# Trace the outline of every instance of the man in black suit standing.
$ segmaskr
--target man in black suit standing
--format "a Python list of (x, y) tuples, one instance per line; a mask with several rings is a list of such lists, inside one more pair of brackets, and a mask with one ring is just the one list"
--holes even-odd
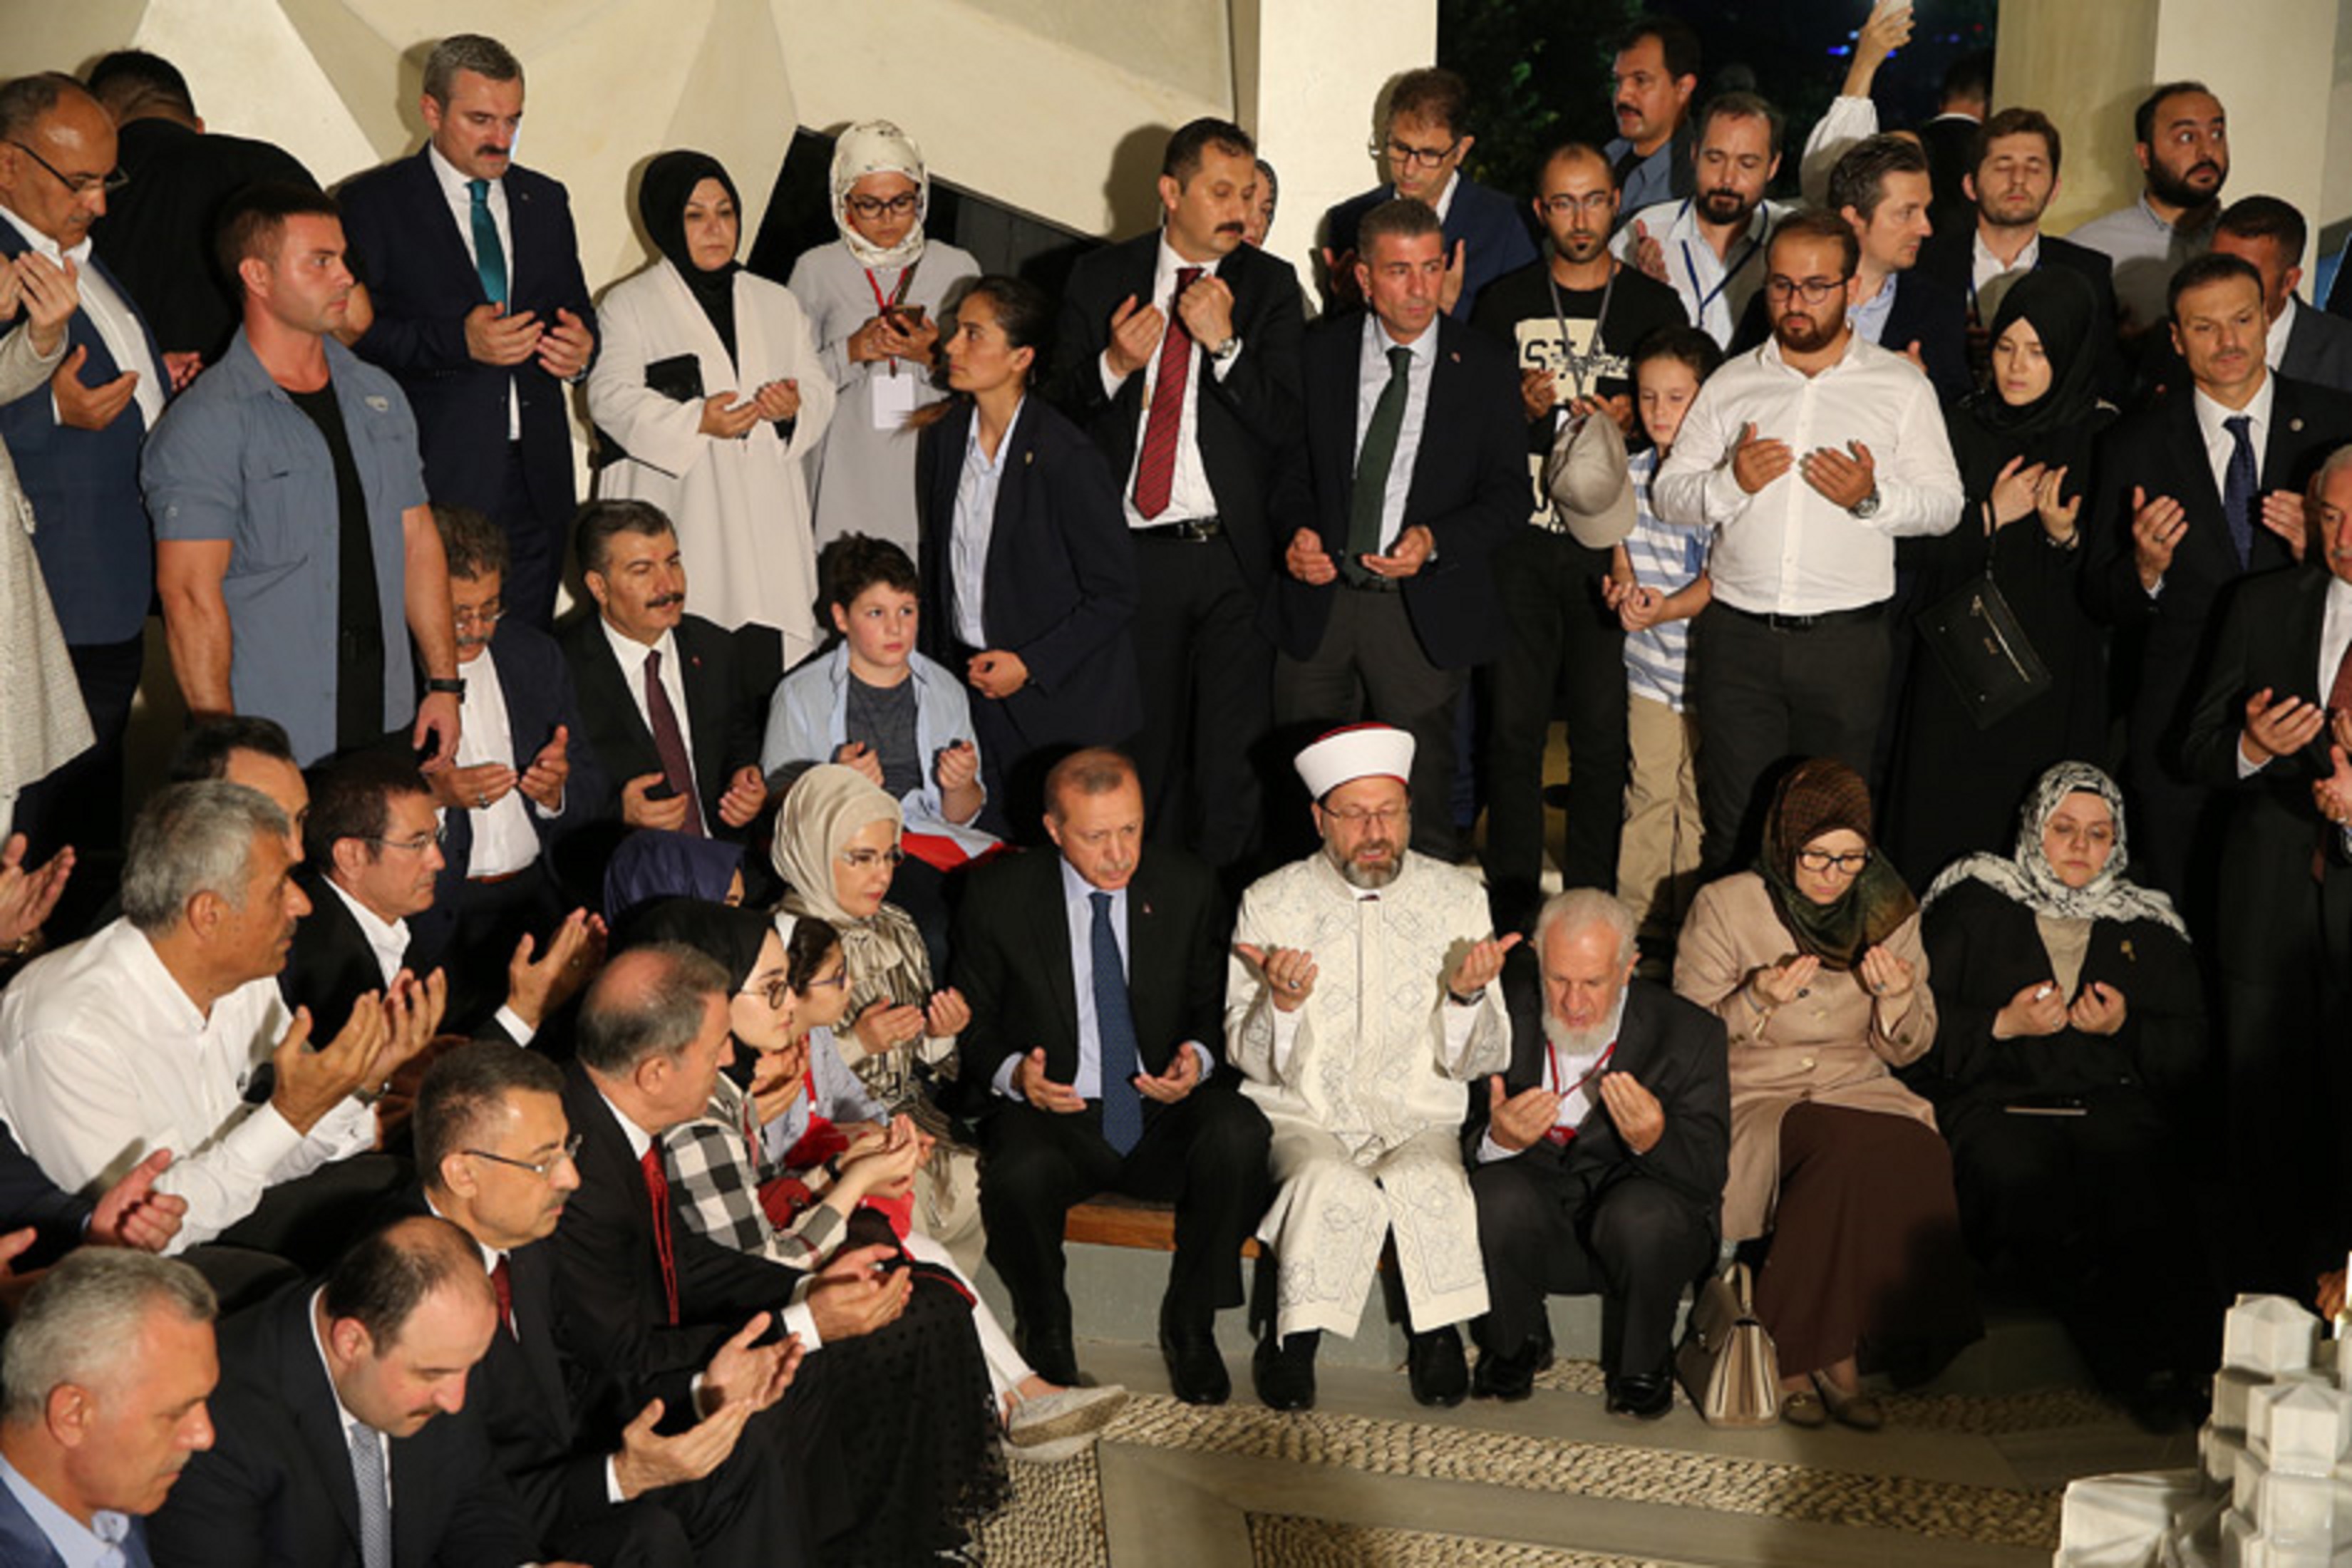
[(2306, 498), (2309, 535), (2300, 565), (2244, 582), (2230, 599), (2200, 679), (2182, 754), (2187, 775), (2227, 802), (2226, 825), (2219, 840), (2220, 900), (2213, 935), (2227, 1087), (2235, 1267), (2246, 1288), (2301, 1294), (2343, 1245), (2341, 1195), (2352, 1173), (2352, 1146), (2335, 1115), (2352, 1082), (2340, 1058), (2352, 984), (2352, 868), (2341, 830), (2321, 810), (2313, 784), (2338, 772), (2352, 732), (2352, 445), (2337, 446), (2315, 472)]
[(2302, 303), (2295, 292), (2304, 276), (2301, 261), (2308, 236), (2305, 217), (2291, 204), (2273, 196), (2252, 195), (2231, 205), (2216, 222), (2211, 252), (2240, 257), (2253, 266), (2262, 279), (2267, 330), (2264, 359), (2271, 369), (2284, 377), (2344, 392), (2352, 392), (2352, 322)]
[(1269, 726), (1273, 650), (1260, 622), (1279, 555), (1267, 509), (1276, 470), (1298, 427), (1301, 293), (1288, 265), (1242, 241), (1258, 183), (1255, 144), (1238, 125), (1202, 118), (1171, 136), (1159, 182), (1163, 226), (1083, 258), (1070, 273), (1056, 335), (1055, 397), (1092, 438), (1122, 482), (1125, 522), (1135, 547), (1140, 597), (1132, 626), (1145, 707), (1136, 757), (1155, 837), (1189, 847), (1219, 869), (1239, 863), (1254, 847), (1261, 809), (1252, 755)]
[(1576, 889), (1552, 898), (1536, 923), (1536, 967), (1515, 960), (1505, 981), (1515, 1036), (1510, 1070), (1475, 1096), (1465, 1137), (1492, 1307), (1473, 1329), (1482, 1349), (1472, 1388), (1476, 1396), (1523, 1400), (1552, 1350), (1544, 1299), (1550, 1293), (1602, 1295), (1602, 1361), (1610, 1412), (1651, 1420), (1671, 1409), (1673, 1325), (1681, 1293), (1715, 1258), (1729, 1140), (1729, 1091), (1723, 1023), (1663, 987), (1633, 978), (1635, 923), (1630, 909), (1601, 889)]
[(2208, 255), (2182, 266), (2170, 286), (2171, 333), (2191, 384), (2113, 426), (2099, 445), (2098, 483), (2082, 585), (2088, 608), (2122, 634), (2118, 655), (2130, 686), (2126, 785), (2134, 794), (2136, 855), (2152, 882), (2181, 903), (2192, 930), (2211, 938), (2218, 843), (2208, 822), (2210, 783), (2179, 766), (2180, 725), (2221, 595), (2238, 579), (2291, 564), (2305, 545), (2303, 486), (2326, 449), (2352, 435), (2352, 397), (2270, 374), (2264, 363), (2265, 321), (2260, 273), (2239, 257)]
[(541, 1550), (597, 1563), (752, 1566), (789, 1558), (794, 1539), (791, 1491), (761, 1467), (766, 1446), (745, 1431), (748, 1421), (782, 1394), (800, 1357), (753, 1352), (740, 1331), (698, 1374), (698, 1393), (682, 1373), (651, 1388), (625, 1384), (600, 1363), (569, 1360), (561, 1350), (559, 1322), (567, 1308), (556, 1288), (553, 1248), (538, 1245), (553, 1233), (580, 1179), (562, 1100), (562, 1073), (543, 1058), (499, 1042), (473, 1042), (438, 1057), (419, 1089), (413, 1127), (425, 1204), (475, 1241), (500, 1299), (501, 1320), (471, 1388), (503, 1472), (523, 1502)]
[[(1860, 261), (1846, 319), (1857, 336), (1915, 359), (1945, 397), (1964, 396), (1975, 385), (1967, 358), (1964, 297), (1943, 279), (1916, 271), (1916, 260), (1932, 226), (1928, 216), (1933, 193), (1927, 156), (1915, 145), (1897, 136), (1867, 137), (1843, 154), (1831, 173), (1827, 205), (1852, 224), (1860, 243)], [(1753, 347), (1769, 334), (1765, 302), (1760, 294), (1750, 308), (1750, 335), (1735, 349)]]
[(372, 321), (354, 313), (351, 346), (399, 378), (415, 411), (429, 493), (443, 503), (469, 505), (496, 520), (513, 543), (513, 610), (534, 626), (550, 626), (561, 569), (564, 531), (575, 504), (567, 384), (583, 376), (595, 350), (595, 327), (564, 187), (511, 162), (511, 147), (524, 108), (521, 66), (500, 43), (474, 34), (444, 38), (426, 58), (420, 109), (431, 140), (418, 153), (353, 179), (342, 191), (346, 229), (362, 266)]
[(514, 1568), (534, 1555), (523, 1511), (493, 1461), (478, 1411), (466, 1404), (467, 1376), (498, 1330), (498, 1303), (471, 1240), (444, 1220), (421, 1217), (402, 1220), (351, 1247), (320, 1287), (294, 1285), (220, 1332), (221, 1381), (211, 1400), (215, 1445), (193, 1458), (149, 1530), (158, 1568)]
[(617, 816), (627, 827), (653, 827), (709, 837), (739, 837), (766, 801), (760, 768), (759, 710), (746, 700), (735, 644), (722, 628), (686, 612), (687, 581), (673, 525), (658, 509), (642, 500), (598, 500), (580, 510), (574, 545), (596, 613), (571, 616), (559, 633), (580, 704), (586, 739), (605, 782), (595, 816)]
[(1525, 427), (1513, 355), (1502, 343), (1439, 313), (1447, 264), (1437, 216), (1422, 202), (1402, 198), (1374, 208), (1360, 220), (1356, 279), (1370, 308), (1318, 323), (1304, 348), (1307, 442), (1290, 467), (1281, 514), (1303, 519), (1288, 542), (1276, 602), (1279, 627), (1275, 697), (1276, 724), (1318, 731), (1367, 717), (1408, 731), (1415, 740), (1411, 791), (1425, 806), (1416, 816), (1413, 847), (1452, 861), (1458, 851), (1447, 801), (1454, 774), (1456, 711), (1469, 668), (1500, 652), (1502, 624), (1489, 556), (1526, 519)]
[(982, 1129), (982, 1204), (992, 1264), (1013, 1293), (1024, 1354), (1050, 1382), (1077, 1383), (1061, 1243), (1067, 1209), (1104, 1189), (1176, 1202), (1176, 1250), (1161, 1310), (1160, 1340), (1175, 1393), (1189, 1404), (1223, 1404), (1232, 1385), (1213, 1338), (1216, 1310), (1243, 1301), (1239, 1248), (1266, 1205), (1267, 1122), (1219, 1068), (1227, 922), (1213, 877), (1192, 857), (1164, 844), (1144, 849), (1145, 797), (1134, 763), (1116, 752), (1092, 749), (1064, 758), (1047, 776), (1045, 828), (1060, 853), (1014, 856), (974, 872), (961, 913), (957, 978), (974, 1012), (961, 1045), (963, 1079), (993, 1089)]

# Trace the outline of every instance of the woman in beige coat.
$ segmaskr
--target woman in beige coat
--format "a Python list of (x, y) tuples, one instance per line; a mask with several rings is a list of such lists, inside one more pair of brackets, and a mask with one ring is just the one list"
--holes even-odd
[(1779, 1352), (1786, 1420), (1818, 1426), (1832, 1416), (1861, 1430), (1884, 1421), (1878, 1402), (1860, 1391), (1858, 1355), (1868, 1352), (1896, 1373), (1926, 1374), (1981, 1331), (1958, 1226), (1949, 1155), (1928, 1105), (1891, 1075), (1932, 1047), (1937, 1023), (1915, 899), (1870, 839), (1871, 808), (1864, 781), (1843, 763), (1819, 759), (1798, 765), (1779, 789), (1757, 869), (1718, 880), (1699, 892), (1680, 938), (1674, 988), (1725, 1019), (1729, 1052), (1733, 1131), (1723, 1222), (1727, 1239), (1758, 1244), (1757, 1309)]

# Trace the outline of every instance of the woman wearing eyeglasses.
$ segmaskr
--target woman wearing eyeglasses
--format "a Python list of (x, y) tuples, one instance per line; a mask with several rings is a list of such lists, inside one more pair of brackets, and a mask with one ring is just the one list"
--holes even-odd
[(604, 342), (587, 383), (588, 409), (599, 433), (597, 496), (650, 501), (674, 521), (695, 613), (732, 630), (752, 621), (782, 631), (787, 668), (815, 647), (815, 563), (803, 463), (824, 434), (835, 401), (803, 309), (790, 290), (745, 270), (737, 260), (742, 230), (735, 185), (722, 165), (704, 153), (663, 153), (646, 166), (640, 189), (639, 217), (661, 256), (651, 267), (614, 286), (599, 306)]
[(1956, 1212), (1950, 1159), (1929, 1105), (1892, 1075), (1930, 1050), (1938, 1026), (1915, 898), (1871, 838), (1871, 805), (1863, 779), (1844, 763), (1820, 758), (1797, 764), (1777, 791), (1757, 868), (1714, 882), (1697, 894), (1678, 942), (1675, 990), (1723, 1017), (1728, 1037), (1733, 1127), (1723, 1235), (1762, 1260), (1756, 1272), (1756, 1310), (1779, 1351), (1784, 1420), (1816, 1427), (1832, 1418), (1862, 1431), (1883, 1425), (1884, 1407), (1859, 1384), (1864, 1360), (1905, 1380), (1927, 1376), (1981, 1331)]
[(1962, 1219), (1978, 1261), (2013, 1279), (2055, 1309), (2101, 1386), (2152, 1424), (2179, 1424), (2210, 1359), (2221, 1299), (2214, 1272), (2182, 1220), (2196, 1211), (2183, 1150), (2197, 1142), (2190, 1105), (2209, 1066), (2199, 971), (2186, 929), (2167, 896), (2128, 880), (2123, 795), (2100, 769), (2068, 761), (2046, 770), (2031, 793), (2011, 855), (1977, 854), (1952, 865), (1923, 900), (1924, 932), (1944, 1004), (1939, 1041), (1920, 1087), (1936, 1099), (1938, 1122), (1952, 1147)]
[(811, 314), (825, 373), (839, 394), (839, 411), (814, 473), (815, 537), (820, 546), (854, 531), (887, 539), (914, 557), (919, 554), (914, 436), (908, 416), (945, 396), (934, 381), (936, 350), (950, 294), (981, 272), (970, 253), (926, 235), (931, 191), (920, 151), (894, 123), (874, 120), (849, 127), (836, 143), (831, 175), (833, 213), (841, 238), (803, 253), (794, 266), (789, 285)]

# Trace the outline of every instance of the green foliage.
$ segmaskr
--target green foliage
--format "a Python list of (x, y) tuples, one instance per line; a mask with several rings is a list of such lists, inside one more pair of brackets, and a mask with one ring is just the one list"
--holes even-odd
[(1643, 9), (1638, 0), (1439, 0), (1440, 61), (1463, 75), (1470, 86), (1476, 142), (1466, 163), (1472, 178), (1514, 195), (1532, 190), (1543, 158), (1559, 142), (1577, 138), (1602, 141), (1614, 133), (1609, 110), (1611, 42), (1621, 28)]

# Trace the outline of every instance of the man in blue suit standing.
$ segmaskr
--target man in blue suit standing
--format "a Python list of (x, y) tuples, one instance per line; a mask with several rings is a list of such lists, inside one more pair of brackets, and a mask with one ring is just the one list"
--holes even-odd
[(494, 519), (509, 536), (514, 563), (506, 595), (509, 611), (543, 630), (551, 625), (564, 542), (576, 499), (565, 384), (584, 375), (595, 350), (595, 327), (565, 191), (557, 181), (513, 164), (511, 153), (524, 103), (521, 66), (500, 43), (474, 34), (444, 38), (426, 59), (421, 110), (432, 138), (418, 153), (353, 179), (342, 191), (344, 224), (369, 290), (373, 319), (345, 341), (399, 379), (415, 415), (428, 492), (436, 502), (473, 507)]
[(213, 1290), (192, 1267), (181, 1262), (111, 1249), (79, 1251), (47, 1273), (28, 1295), (9, 1335), (0, 1405), (0, 1560), (16, 1568), (151, 1568), (143, 1517), (160, 1506), (190, 1458), (214, 1443), (206, 1401), (218, 1379)]
[(1462, 78), (1448, 69), (1431, 68), (1407, 71), (1391, 84), (1382, 137), (1371, 149), (1391, 181), (1329, 209), (1324, 219), (1323, 258), (1326, 298), (1334, 310), (1363, 300), (1355, 275), (1359, 224), (1365, 215), (1391, 199), (1410, 198), (1428, 205), (1440, 218), (1446, 268), (1439, 300), (1442, 310), (1459, 321), (1468, 321), (1479, 293), (1488, 282), (1536, 261), (1538, 253), (1516, 202), (1464, 176), (1460, 167), (1476, 140), (1466, 131), (1468, 89)]
[(0, 84), (0, 258), (34, 255), (68, 273), (79, 291), (65, 359), (46, 384), (0, 407), (0, 432), (38, 521), (34, 544), (96, 736), (96, 745), (23, 795), (16, 814), (37, 863), (68, 841), (86, 851), (119, 847), (122, 809), (121, 740), (141, 674), (143, 626), (152, 591), (152, 544), (137, 480), (139, 449), (171, 390), (161, 352), (130, 297), (91, 253), (89, 229), (121, 184), (114, 124), (105, 110), (71, 77), (41, 73)]

